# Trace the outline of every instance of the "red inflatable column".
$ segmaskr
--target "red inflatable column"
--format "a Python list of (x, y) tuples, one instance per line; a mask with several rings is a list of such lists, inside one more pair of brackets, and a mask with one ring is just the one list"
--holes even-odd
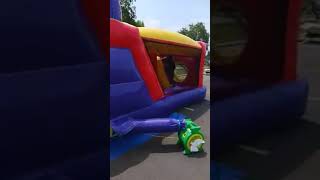
[(202, 51), (201, 53), (199, 65), (200, 65), (199, 68), (199, 74), (198, 87), (202, 87), (203, 85), (203, 79), (204, 67), (206, 52), (206, 43), (202, 42), (199, 42), (199, 43), (201, 46), (201, 51)]
[(299, 23), (301, 4), (301, 0), (289, 0), (288, 9), (287, 23), (286, 30), (285, 54), (285, 58), (283, 80), (286, 81), (290, 80), (294, 80), (298, 77), (296, 77), (297, 59), (297, 37), (299, 28)]

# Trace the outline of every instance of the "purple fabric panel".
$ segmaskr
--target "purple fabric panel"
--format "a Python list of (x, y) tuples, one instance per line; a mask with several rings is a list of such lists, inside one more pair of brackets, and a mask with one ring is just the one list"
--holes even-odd
[(123, 115), (143, 108), (152, 104), (152, 100), (146, 87), (144, 82), (141, 78), (139, 73), (134, 63), (133, 57), (129, 49), (115, 48), (111, 48), (110, 51), (110, 117), (111, 119), (115, 117)]
[(110, 84), (117, 84), (130, 82), (141, 81), (142, 79), (134, 63), (135, 62), (132, 55), (131, 51), (129, 49), (115, 48), (110, 48)]
[(152, 104), (152, 101), (150, 97), (143, 81), (138, 81), (134, 82), (117, 84), (114, 84), (110, 85), (110, 115), (111, 119), (118, 116), (132, 112), (150, 105)]

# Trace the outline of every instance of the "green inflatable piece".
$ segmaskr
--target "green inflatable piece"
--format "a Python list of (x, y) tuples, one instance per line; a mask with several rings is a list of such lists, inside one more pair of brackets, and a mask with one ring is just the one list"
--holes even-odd
[(185, 124), (186, 124), (185, 128), (178, 132), (178, 135), (179, 139), (177, 143), (183, 146), (184, 150), (183, 152), (185, 155), (189, 155), (193, 153), (203, 151), (203, 144), (205, 143), (203, 134), (201, 131), (201, 127), (199, 126), (190, 119), (185, 119)]

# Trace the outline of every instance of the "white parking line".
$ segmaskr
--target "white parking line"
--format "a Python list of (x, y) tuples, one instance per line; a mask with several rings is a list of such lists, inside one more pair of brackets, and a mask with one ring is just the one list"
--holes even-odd
[(266, 156), (270, 154), (270, 152), (266, 150), (256, 149), (258, 148), (242, 145), (238, 146), (243, 150), (255, 153), (259, 155), (261, 155)]
[(194, 109), (186, 107), (183, 108), (186, 109), (190, 111), (194, 111)]

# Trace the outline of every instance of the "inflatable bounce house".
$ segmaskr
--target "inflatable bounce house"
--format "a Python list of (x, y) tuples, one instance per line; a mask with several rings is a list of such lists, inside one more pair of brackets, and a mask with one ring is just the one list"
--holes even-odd
[(202, 145), (204, 142), (204, 138), (199, 126), (186, 117), (180, 114), (174, 113), (174, 111), (187, 105), (203, 100), (207, 91), (203, 86), (203, 74), (204, 60), (206, 52), (206, 44), (202, 42), (197, 42), (181, 34), (157, 29), (142, 27), (135, 27), (121, 21), (121, 14), (119, 0), (111, 0), (110, 4), (110, 103), (110, 123), (111, 129), (110, 158), (114, 159), (123, 153), (128, 151), (132, 146), (140, 144), (151, 137), (145, 134), (149, 133), (178, 132), (179, 140), (183, 146), (185, 154), (202, 150)]
[(107, 25), (105, 18), (104, 4), (99, 1), (83, 0), (20, 0), (19, 2), (7, 1), (0, 1), (0, 19), (1, 23), (0, 34), (0, 54), (1, 58), (0, 67), (0, 137), (1, 143), (0, 148), (1, 180), (59, 180), (66, 179), (71, 180), (106, 179), (106, 174), (105, 150), (106, 145), (108, 128), (107, 117), (107, 101), (108, 95), (105, 87), (107, 70), (106, 53)]
[(249, 140), (264, 132), (276, 128), (286, 126), (298, 119), (304, 114), (308, 93), (308, 83), (304, 80), (297, 77), (297, 34), (299, 21), (301, 1), (297, 0), (275, 1), (241, 0), (239, 1), (227, 0), (220, 3), (227, 7), (231, 4), (237, 7), (243, 15), (247, 22), (246, 33), (247, 31), (247, 41), (243, 50), (236, 60), (231, 63), (218, 62), (222, 60), (217, 57), (213, 60), (217, 62), (213, 66), (212, 85), (214, 101), (213, 103), (212, 114), (213, 121), (212, 126), (214, 150), (218, 152), (225, 147)]

